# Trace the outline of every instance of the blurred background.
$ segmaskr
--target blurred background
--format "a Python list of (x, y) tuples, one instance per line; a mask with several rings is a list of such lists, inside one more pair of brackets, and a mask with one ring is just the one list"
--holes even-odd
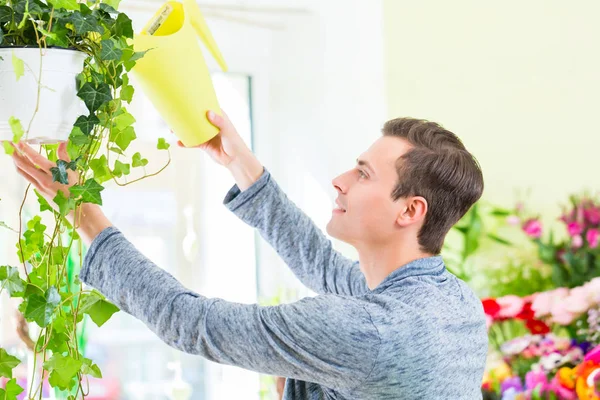
[[(332, 0), (251, 0), (245, 1), (201, 1), (200, 6), (231, 72), (223, 73), (206, 53), (218, 98), (240, 133), (291, 198), (323, 229), (329, 219), (335, 194), (330, 179), (353, 166), (358, 155), (376, 139), (385, 120), (405, 116), (434, 120), (457, 134), (481, 163), (487, 188), (479, 207), (451, 233), (445, 252), (449, 265), (484, 297), (518, 292), (519, 296), (557, 286), (537, 256), (537, 245), (522, 227), (531, 218), (568, 239), (568, 233), (558, 219), (571, 194), (595, 194), (599, 188), (592, 161), (600, 146), (596, 117), (600, 104), (600, 54), (598, 50), (600, 3), (594, 0), (567, 2), (555, 0), (507, 1), (497, 3), (476, 1)], [(173, 164), (163, 174), (123, 189), (107, 185), (103, 203), (109, 217), (141, 251), (192, 289), (204, 295), (238, 302), (276, 304), (309, 295), (265, 242), (224, 208), (221, 201), (234, 180), (200, 151), (172, 148)], [(103, 370), (104, 380), (93, 381), (89, 399), (166, 399), (162, 389), (174, 379), (177, 367), (193, 389), (192, 399), (277, 399), (274, 378), (216, 364), (175, 351), (158, 340), (142, 323), (120, 312), (99, 330), (92, 324), (86, 325), (87, 351)], [(136, 118), (137, 148), (159, 165), (165, 162), (155, 148), (156, 139), (163, 136), (175, 144), (174, 136), (139, 89), (129, 110)], [(25, 187), (8, 157), (0, 157), (0, 220), (14, 227)], [(4, 295), (0, 300), (0, 343), (19, 349), (20, 343), (15, 331), (15, 304)], [(159, 0), (123, 0), (119, 9), (131, 16), (137, 33), (162, 4)], [(16, 258), (12, 231), (0, 230), (0, 258), (14, 264)], [(36, 212), (36, 202), (26, 202), (24, 219)], [(340, 243), (334, 245), (351, 258), (355, 251)], [(506, 276), (520, 275), (529, 270), (521, 280), (506, 281)], [(511, 287), (502, 292), (495, 283), (502, 281)]]

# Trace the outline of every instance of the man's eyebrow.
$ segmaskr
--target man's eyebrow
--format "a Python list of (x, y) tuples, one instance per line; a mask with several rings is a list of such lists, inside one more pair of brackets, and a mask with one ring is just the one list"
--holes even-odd
[(358, 159), (356, 160), (358, 165), (363, 166), (370, 170), (373, 174), (375, 172), (373, 168), (369, 162), (365, 160)]

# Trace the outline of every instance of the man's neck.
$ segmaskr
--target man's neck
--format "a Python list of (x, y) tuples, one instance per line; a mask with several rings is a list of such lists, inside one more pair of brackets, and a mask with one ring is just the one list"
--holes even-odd
[(365, 276), (369, 289), (373, 289), (379, 285), (387, 276), (395, 270), (404, 266), (415, 260), (433, 256), (432, 254), (426, 253), (420, 250), (418, 245), (412, 245), (392, 244), (394, 245), (370, 246), (367, 248), (358, 248), (360, 266), (361, 270)]

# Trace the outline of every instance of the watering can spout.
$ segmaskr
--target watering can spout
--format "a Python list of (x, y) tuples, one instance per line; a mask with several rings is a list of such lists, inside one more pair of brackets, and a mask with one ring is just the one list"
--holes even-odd
[(199, 8), (194, 0), (183, 0), (184, 3), (192, 3), (187, 6), (187, 8), (190, 12), (189, 19), (197, 34), (219, 65), (225, 73), (228, 69), (227, 65), (213, 37)]

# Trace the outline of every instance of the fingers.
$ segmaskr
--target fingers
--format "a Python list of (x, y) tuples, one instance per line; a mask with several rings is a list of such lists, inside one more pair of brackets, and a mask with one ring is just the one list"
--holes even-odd
[(25, 172), (17, 166), (16, 167), (17, 173), (22, 176), (37, 189), (41, 192), (42, 191), (43, 191), (41, 187), (40, 188), (40, 183), (34, 178), (30, 175)]
[(59, 145), (57, 154), (58, 154), (59, 159), (63, 160), (64, 161), (69, 162), (71, 161), (67, 151), (67, 143), (65, 142), (61, 142)]
[(46, 158), (42, 156), (27, 144), (21, 142), (16, 147), (21, 150), (29, 161), (33, 164), (38, 166), (44, 171), (49, 173), (50, 169), (56, 165)]
[(17, 168), (17, 172), (23, 176), (37, 188), (41, 188), (48, 179), (49, 175), (42, 170), (35, 167), (31, 161), (26, 156), (18, 154), (20, 152), (13, 152), (13, 160)]
[(208, 112), (207, 110), (207, 117), (210, 122), (214, 125), (222, 130), (225, 126), (226, 125), (226, 121), (224, 117), (222, 117), (210, 109)]

